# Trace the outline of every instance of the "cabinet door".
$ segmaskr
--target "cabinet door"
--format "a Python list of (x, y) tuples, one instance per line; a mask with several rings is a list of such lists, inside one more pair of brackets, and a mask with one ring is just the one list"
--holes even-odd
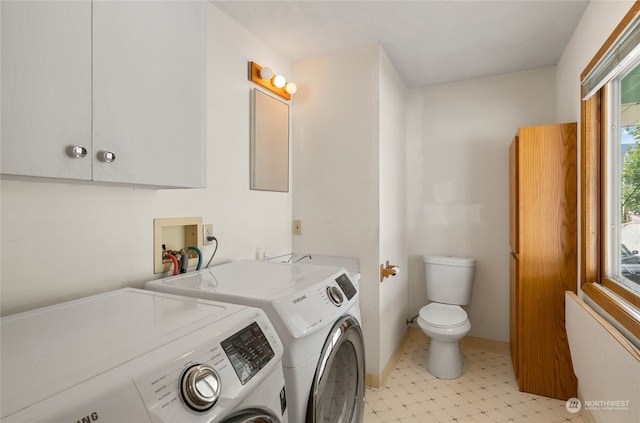
[[(91, 174), (91, 1), (0, 1), (0, 3), (1, 13), (1, 147), (1, 173), (6, 174), (90, 180)], [(88, 150), (85, 158), (73, 158), (71, 154), (74, 144), (83, 146)]]
[(572, 367), (571, 358), (564, 325), (565, 318), (564, 301), (565, 290), (574, 290), (578, 279), (577, 216), (577, 162), (576, 123), (521, 128), (519, 132), (520, 140), (518, 147), (521, 159), (519, 165), (519, 213), (521, 221), (519, 237), (518, 276), (518, 322), (517, 333), (520, 358), (518, 371), (521, 390), (565, 400), (576, 395), (577, 383)]
[[(206, 1), (120, 1), (94, 0), (93, 19), (93, 118), (94, 180), (173, 187), (203, 187), (205, 183), (205, 135)], [(115, 160), (108, 162), (103, 157), (104, 152), (113, 152)]]

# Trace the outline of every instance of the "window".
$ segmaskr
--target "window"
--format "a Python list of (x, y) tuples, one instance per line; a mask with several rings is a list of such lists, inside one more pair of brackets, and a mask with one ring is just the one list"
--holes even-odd
[(606, 163), (607, 196), (608, 209), (606, 213), (607, 219), (607, 264), (606, 275), (636, 295), (640, 293), (640, 257), (638, 253), (640, 248), (640, 65), (637, 61), (629, 64), (610, 82), (607, 101), (609, 118), (611, 124), (606, 143), (606, 157), (610, 158)]
[(607, 312), (636, 337), (640, 337), (640, 222), (640, 19), (636, 19), (640, 6), (635, 2), (629, 12), (582, 74), (581, 147), (582, 200), (581, 283), (583, 292)]

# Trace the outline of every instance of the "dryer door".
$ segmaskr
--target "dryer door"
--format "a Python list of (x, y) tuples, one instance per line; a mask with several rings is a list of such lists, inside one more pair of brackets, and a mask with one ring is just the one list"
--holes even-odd
[(241, 412), (226, 420), (222, 423), (280, 423), (280, 419), (269, 414), (258, 410), (251, 410), (249, 411)]
[(360, 423), (363, 419), (365, 383), (364, 344), (361, 326), (355, 317), (346, 315), (335, 324), (325, 342), (312, 385), (307, 410), (307, 423), (333, 422), (350, 423)]

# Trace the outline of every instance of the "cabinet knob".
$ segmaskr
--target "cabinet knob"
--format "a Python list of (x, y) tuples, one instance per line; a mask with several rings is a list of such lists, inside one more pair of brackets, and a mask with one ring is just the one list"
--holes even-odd
[(115, 161), (116, 157), (115, 153), (111, 151), (102, 151), (99, 155), (99, 159), (104, 162), (109, 163)]
[(87, 154), (88, 151), (87, 148), (81, 145), (73, 145), (75, 146), (70, 146), (68, 149), (68, 153), (71, 157), (79, 159), (84, 158)]

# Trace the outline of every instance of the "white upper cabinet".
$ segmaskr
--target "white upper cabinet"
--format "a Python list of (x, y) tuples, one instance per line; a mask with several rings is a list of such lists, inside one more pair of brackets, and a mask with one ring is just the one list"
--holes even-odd
[[(205, 70), (206, 2), (172, 1), (157, 2), (141, 1), (106, 1), (94, 1), (93, 24), (93, 146), (99, 159), (94, 166), (94, 179), (102, 181), (124, 181), (132, 183), (171, 186), (188, 186), (201, 187), (205, 185), (205, 113), (206, 101)], [(115, 160), (110, 163), (103, 161), (103, 152), (114, 152)]]
[[(41, 1), (4, 1), (0, 2), (1, 11), (1, 152), (1, 172), (7, 174), (89, 180), (91, 176), (91, 3), (78, 1)], [(85, 149), (87, 155), (83, 158), (72, 158), (72, 148), (77, 145)]]
[[(2, 173), (8, 174), (78, 179), (166, 187), (205, 187), (206, 103), (206, 1), (121, 1), (97, 0), (60, 2), (2, 2)], [(86, 158), (76, 158), (72, 148), (77, 145), (86, 148)], [(15, 87), (7, 93), (6, 86)]]

